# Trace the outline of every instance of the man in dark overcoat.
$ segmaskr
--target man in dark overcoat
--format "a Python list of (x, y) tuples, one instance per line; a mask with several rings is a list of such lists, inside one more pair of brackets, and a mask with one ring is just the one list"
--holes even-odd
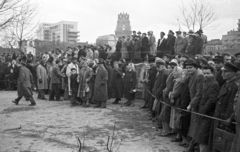
[(53, 101), (54, 99), (54, 97), (56, 97), (56, 101), (61, 101), (60, 97), (60, 93), (61, 85), (60, 87), (61, 82), (61, 78), (63, 78), (66, 76), (62, 73), (61, 72), (59, 66), (62, 66), (62, 61), (59, 59), (58, 58), (55, 62), (56, 64), (52, 67), (52, 71), (51, 72), (50, 71), (51, 79), (50, 86), (51, 84), (51, 89), (49, 97), (49, 101)]
[(167, 41), (166, 48), (167, 53), (169, 53), (173, 55), (175, 54), (174, 47), (175, 42), (176, 38), (174, 35), (174, 32), (171, 30), (169, 30)]
[(149, 44), (148, 39), (145, 32), (144, 34), (143, 32), (142, 37), (142, 41), (141, 39), (142, 43), (141, 54), (142, 61), (144, 61), (145, 60), (148, 55), (149, 57), (149, 49), (148, 42)]
[(108, 73), (103, 64), (104, 64), (104, 60), (101, 58), (100, 57), (98, 64), (98, 68), (96, 73), (94, 89), (94, 93), (93, 100), (96, 101), (96, 106), (94, 107), (98, 108), (96, 107), (106, 108), (106, 102), (108, 99), (108, 89), (107, 91), (108, 87), (107, 85), (108, 79)]
[[(185, 65), (189, 75), (189, 85), (190, 95), (191, 101), (187, 109), (188, 110), (196, 112), (198, 111), (201, 95), (202, 90), (204, 81), (204, 77), (200, 69), (198, 69), (198, 66), (195, 60), (190, 59), (186, 61)], [(189, 129), (188, 136), (193, 138), (194, 135), (196, 130), (197, 124), (197, 119), (196, 115), (192, 114), (191, 117), (191, 121)], [(194, 147), (195, 141), (192, 139), (187, 150), (189, 152), (193, 151), (194, 149)]]
[(32, 94), (32, 90), (33, 78), (31, 73), (29, 69), (27, 68), (26, 67), (26, 63), (27, 59), (25, 55), (21, 60), (21, 64), (19, 70), (19, 75), (17, 83), (17, 87), (18, 97), (13, 101), (11, 101), (17, 105), (19, 104), (19, 102), (23, 96), (31, 102), (32, 103), (28, 106), (35, 106), (36, 104), (35, 100), (33, 98)]
[[(162, 103), (159, 101), (163, 101), (163, 91), (166, 87), (166, 81), (168, 77), (169, 73), (165, 66), (165, 62), (164, 60), (160, 58), (156, 58), (156, 65), (158, 72), (158, 73), (155, 79), (155, 83), (152, 91), (155, 96), (157, 100), (157, 102), (154, 110), (156, 118), (156, 119), (160, 117), (159, 116), (161, 112), (162, 107)], [(157, 125), (161, 126), (162, 122), (158, 119)]]
[[(222, 67), (223, 72), (223, 74), (222, 72), (223, 77), (226, 81), (222, 86), (218, 95), (217, 99), (217, 103), (214, 116), (220, 119), (222, 119), (228, 121), (226, 122), (214, 120), (213, 137), (213, 148), (214, 150), (225, 151), (230, 151), (232, 144), (236, 127), (235, 125), (230, 122), (233, 121), (234, 111), (234, 101), (236, 94), (238, 90), (238, 87), (235, 82), (236, 80), (236, 74), (239, 69), (239, 68), (234, 65), (230, 63), (225, 63), (223, 69)], [(217, 143), (223, 142), (224, 140), (224, 144), (219, 144)]]
[(162, 58), (163, 56), (166, 52), (167, 40), (164, 38), (165, 34), (166, 33), (162, 32), (160, 34), (160, 39), (158, 40), (157, 47), (157, 57), (158, 57)]
[[(214, 68), (210, 66), (207, 66), (202, 68), (205, 79), (205, 81), (203, 85), (203, 89), (201, 94), (201, 98), (198, 110), (198, 113), (209, 116), (213, 116), (217, 99), (218, 94), (220, 89), (219, 85), (214, 76), (214, 72), (215, 70)], [(199, 143), (200, 151), (200, 152), (204, 152), (208, 151), (208, 143), (211, 126), (213, 120), (209, 118), (199, 116), (198, 121), (198, 130), (195, 135), (194, 138), (197, 143)]]
[(238, 81), (237, 79), (236, 83), (238, 86), (238, 91), (236, 103), (235, 105), (236, 105), (234, 109), (235, 113), (235, 120), (237, 124), (236, 125), (236, 131), (235, 138), (234, 138), (231, 150), (231, 152), (240, 152), (240, 93), (239, 95), (240, 91), (240, 80), (238, 77)]

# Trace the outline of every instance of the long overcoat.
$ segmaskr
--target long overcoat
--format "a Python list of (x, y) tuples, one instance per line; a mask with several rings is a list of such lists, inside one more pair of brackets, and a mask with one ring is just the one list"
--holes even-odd
[(133, 44), (132, 52), (132, 56), (131, 59), (136, 60), (141, 59), (141, 42), (142, 41), (138, 40)]
[(124, 59), (128, 59), (129, 57), (129, 53), (127, 48), (129, 44), (129, 42), (125, 40), (122, 42), (121, 49), (121, 57)]
[(123, 73), (121, 68), (117, 68), (119, 69), (113, 69), (112, 77), (111, 82), (112, 93), (114, 98), (122, 98), (123, 96), (123, 82), (122, 75)]
[[(231, 152), (239, 152), (240, 150), (240, 94), (238, 94), (238, 96), (236, 106), (235, 115), (235, 119), (237, 123), (236, 128), (236, 133), (233, 143), (232, 147)], [(239, 88), (240, 90), (240, 85)]]
[(101, 64), (100, 64), (96, 74), (94, 88), (94, 93), (93, 100), (98, 101), (106, 101), (108, 98), (107, 82), (108, 80), (108, 73), (104, 66)]
[[(204, 83), (200, 102), (198, 112), (204, 115), (213, 116), (217, 99), (218, 94), (220, 89), (218, 82), (216, 81), (214, 77), (210, 79), (209, 79)], [(196, 133), (194, 138), (197, 143), (202, 144), (206, 145), (208, 144), (209, 136), (211, 129), (212, 119), (210, 119), (206, 117), (198, 117), (198, 130)]]
[(134, 99), (134, 95), (130, 93), (131, 90), (136, 89), (137, 81), (136, 72), (132, 70), (133, 71), (127, 71), (125, 76), (124, 83), (124, 89), (123, 94), (124, 92), (124, 98), (126, 98), (128, 100), (132, 100)]
[[(41, 90), (48, 89), (47, 73), (47, 71), (46, 70), (40, 63), (37, 67), (37, 81), (38, 89)], [(41, 78), (42, 82), (40, 83), (39, 81)]]
[(23, 97), (28, 97), (32, 96), (32, 90), (31, 86), (33, 82), (33, 78), (31, 73), (29, 69), (24, 66), (21, 66), (19, 70), (19, 75), (17, 83), (17, 88), (18, 96), (20, 97), (25, 96)]
[(185, 38), (181, 37), (177, 37), (175, 41), (174, 48), (175, 54), (185, 54), (187, 44), (187, 40)]
[[(202, 73), (199, 69), (197, 69), (194, 74), (190, 76), (189, 81), (189, 86), (191, 102), (190, 103), (192, 111), (197, 112), (198, 110), (199, 103), (201, 98), (201, 94), (203, 86), (204, 81), (204, 77)], [(191, 122), (188, 135), (191, 137), (193, 137), (195, 133), (197, 126), (197, 119), (196, 115), (193, 114), (191, 117)]]

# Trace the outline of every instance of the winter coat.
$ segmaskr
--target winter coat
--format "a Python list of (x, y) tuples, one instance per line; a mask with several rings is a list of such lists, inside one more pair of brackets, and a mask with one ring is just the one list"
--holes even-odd
[(126, 98), (128, 100), (132, 100), (136, 97), (134, 95), (129, 92), (132, 91), (134, 89), (136, 89), (137, 81), (136, 72), (132, 70), (133, 71), (128, 71), (125, 73), (124, 86), (124, 98)]
[[(198, 113), (200, 113), (204, 115), (213, 116), (217, 99), (218, 94), (220, 89), (218, 82), (216, 81), (214, 77), (205, 82), (203, 86), (204, 86), (201, 94), (201, 98), (199, 106)], [(197, 131), (195, 138), (194, 136), (195, 141), (201, 144), (207, 145), (208, 143), (211, 126), (213, 120), (206, 117), (203, 117), (199, 116), (198, 119), (198, 133)]]
[(89, 89), (89, 92), (86, 92), (87, 87), (89, 87), (89, 83), (92, 78), (93, 74), (93, 72), (91, 68), (87, 66), (88, 67), (82, 67), (80, 71), (79, 72), (78, 81), (79, 79), (79, 84), (77, 97), (84, 98), (90, 98), (91, 96), (92, 95), (88, 93), (91, 93)]
[(137, 41), (133, 44), (132, 53), (132, 55), (131, 59), (136, 60), (142, 59), (141, 58), (141, 41), (139, 40)]
[[(41, 90), (48, 89), (47, 73), (47, 71), (46, 70), (40, 63), (37, 67), (37, 79), (38, 89)], [(40, 82), (41, 79), (42, 82)]]
[(154, 35), (151, 35), (149, 38), (149, 42), (150, 52), (149, 50), (150, 55), (155, 56), (156, 54), (156, 39)]
[[(202, 73), (198, 68), (193, 75), (189, 77), (189, 86), (191, 102), (190, 101), (191, 110), (195, 112), (199, 111), (198, 110), (199, 105), (201, 97), (201, 94), (203, 86), (204, 81), (204, 77)], [(191, 121), (189, 130), (188, 134), (191, 138), (192, 137), (195, 135), (197, 126), (197, 116), (193, 114), (191, 116)]]
[(32, 96), (32, 89), (31, 87), (33, 83), (33, 78), (31, 73), (29, 69), (24, 66), (21, 66), (19, 70), (19, 75), (17, 84), (17, 88), (18, 96), (20, 97), (25, 96), (23, 97), (28, 97)]
[(101, 64), (100, 64), (96, 74), (94, 88), (94, 93), (93, 100), (98, 101), (106, 101), (108, 98), (107, 82), (108, 80), (108, 73), (104, 66)]
[(187, 46), (187, 42), (185, 38), (181, 37), (177, 37), (175, 41), (174, 48), (175, 55), (176, 54), (185, 54), (186, 46)]
[(52, 68), (51, 73), (50, 71), (51, 79), (51, 84), (60, 84), (61, 82), (61, 78), (65, 76), (60, 72), (60, 68), (56, 65), (55, 64)]
[(147, 37), (144, 37), (142, 40), (142, 47), (141, 52), (144, 53), (149, 53), (149, 44), (148, 46), (149, 41)]
[(121, 45), (121, 57), (124, 59), (128, 59), (129, 58), (129, 54), (127, 48), (129, 44), (128, 43), (126, 40), (124, 40)]
[(117, 69), (113, 69), (112, 77), (111, 82), (112, 94), (114, 98), (122, 98), (123, 96), (123, 81), (122, 77), (123, 73), (121, 69), (121, 68)]
[(174, 46), (176, 37), (172, 35), (168, 35), (166, 49), (167, 52), (173, 55), (175, 54), (174, 50)]

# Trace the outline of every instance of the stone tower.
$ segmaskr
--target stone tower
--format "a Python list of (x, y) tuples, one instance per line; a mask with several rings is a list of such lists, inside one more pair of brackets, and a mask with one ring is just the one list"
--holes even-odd
[(116, 28), (115, 33), (115, 35), (117, 38), (123, 36), (131, 36), (132, 32), (131, 31), (130, 21), (129, 18), (129, 14), (125, 13), (121, 13), (119, 14), (118, 15), (118, 19)]

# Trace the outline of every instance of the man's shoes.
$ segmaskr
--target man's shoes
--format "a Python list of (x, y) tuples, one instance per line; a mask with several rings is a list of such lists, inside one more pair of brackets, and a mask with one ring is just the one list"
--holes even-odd
[(57, 100), (55, 101), (64, 101), (61, 99)]
[(88, 104), (83, 104), (82, 107), (90, 107), (90, 105)]
[(47, 98), (38, 98), (42, 100), (47, 100)]
[(106, 101), (103, 101), (101, 104), (101, 108), (106, 108)]
[(145, 105), (140, 108), (142, 109), (146, 109), (148, 107)]
[(16, 104), (17, 106), (18, 104), (18, 102), (14, 100), (12, 102)]
[(118, 100), (117, 99), (111, 104), (118, 104)]
[(172, 142), (181, 142), (183, 140), (180, 138), (175, 138), (170, 141)]
[(29, 106), (36, 106), (36, 103), (32, 104), (29, 104)]

